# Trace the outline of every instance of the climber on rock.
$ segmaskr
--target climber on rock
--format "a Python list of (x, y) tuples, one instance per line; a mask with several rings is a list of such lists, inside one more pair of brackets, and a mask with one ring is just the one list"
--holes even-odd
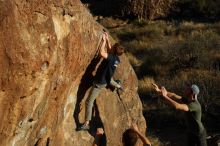
[[(117, 67), (120, 62), (119, 56), (120, 56), (124, 53), (124, 49), (119, 43), (115, 43), (112, 47), (109, 39), (108, 34), (106, 33), (104, 33), (102, 37), (102, 42), (101, 47), (99, 51), (99, 55), (104, 59), (100, 66), (103, 66), (102, 70), (97, 71), (93, 85), (92, 90), (91, 88), (90, 94), (87, 100), (86, 101), (86, 118), (84, 124), (76, 130), (89, 130), (90, 127), (89, 124), (90, 121), (92, 116), (92, 112), (93, 104), (95, 100), (99, 94), (102, 88), (104, 88), (108, 85), (110, 85), (117, 88), (118, 89), (122, 89), (122, 86), (113, 79), (113, 75)], [(105, 47), (107, 44), (107, 50), (106, 52)]]
[(122, 140), (123, 146), (136, 146), (137, 144), (138, 139), (140, 139), (143, 145), (144, 146), (151, 146), (151, 143), (148, 138), (142, 135), (139, 130), (137, 125), (136, 124), (132, 124), (132, 128), (128, 129), (123, 133)]
[[(184, 97), (182, 97), (174, 93), (169, 92), (163, 87), (159, 88), (156, 84), (153, 84), (153, 85), (155, 89), (158, 93), (161, 93), (164, 98), (168, 103), (169, 104), (176, 109), (179, 110), (186, 112), (187, 125), (188, 129), (187, 132), (188, 142), (188, 146), (207, 146), (206, 135), (206, 131), (201, 121), (202, 113), (201, 106), (198, 100), (197, 101), (197, 97), (200, 91), (198, 86), (196, 85), (186, 85), (186, 87), (184, 93)], [(181, 103), (179, 102), (174, 101), (177, 100), (181, 100)]]

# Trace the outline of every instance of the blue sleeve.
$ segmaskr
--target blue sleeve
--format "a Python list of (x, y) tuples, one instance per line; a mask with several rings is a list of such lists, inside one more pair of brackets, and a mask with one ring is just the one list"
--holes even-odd
[(109, 52), (107, 59), (109, 61), (115, 60), (114, 59), (113, 54), (110, 54)]

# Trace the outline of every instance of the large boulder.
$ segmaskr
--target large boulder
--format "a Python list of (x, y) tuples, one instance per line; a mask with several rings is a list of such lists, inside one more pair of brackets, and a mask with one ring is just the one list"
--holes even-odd
[(64, 146), (87, 146), (91, 145), (94, 139), (93, 135), (96, 128), (100, 126), (104, 127), (106, 135), (106, 143), (111, 146), (121, 145), (121, 136), (125, 129), (129, 128), (130, 124), (135, 121), (144, 133), (146, 128), (145, 121), (142, 114), (142, 106), (137, 93), (137, 78), (125, 55), (121, 57), (121, 63), (115, 77), (116, 79), (120, 78), (123, 82), (125, 91), (121, 96), (121, 101), (116, 93), (108, 89), (104, 89), (101, 93), (96, 102), (92, 128), (91, 132), (78, 132), (74, 129), (84, 120), (85, 102), (92, 84), (93, 76), (100, 62), (99, 59), (94, 59), (97, 43), (100, 36), (100, 32), (103, 28), (93, 20), (93, 18), (79, 0), (46, 1), (44, 0), (1, 0), (0, 3), (0, 118), (0, 145), (6, 146), (34, 146), (41, 145)]

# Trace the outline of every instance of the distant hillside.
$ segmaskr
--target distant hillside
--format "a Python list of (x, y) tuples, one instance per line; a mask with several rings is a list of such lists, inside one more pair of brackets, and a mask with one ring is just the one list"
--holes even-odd
[(97, 15), (108, 16), (113, 16), (125, 18), (130, 18), (151, 19), (151, 20), (155, 19), (173, 17), (177, 18), (182, 17), (188, 17), (186, 18), (195, 17), (200, 17), (215, 19), (219, 19), (220, 15), (220, 1), (214, 0), (80, 0), (85, 4), (86, 4), (93, 14)]

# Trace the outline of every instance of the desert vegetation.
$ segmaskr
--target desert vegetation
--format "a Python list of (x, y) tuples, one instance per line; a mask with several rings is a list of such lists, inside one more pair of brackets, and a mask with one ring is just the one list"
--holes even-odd
[(139, 89), (138, 91), (142, 101), (144, 109), (144, 113), (153, 145), (169, 145), (176, 146), (187, 145), (183, 142), (186, 141), (181, 129), (186, 129), (182, 112), (175, 111), (166, 105), (162, 99), (153, 91), (151, 83), (157, 83), (162, 86), (166, 86), (168, 90), (178, 93), (182, 95), (184, 87), (186, 82), (194, 83), (199, 85), (201, 92), (199, 98), (203, 111), (203, 123), (204, 123), (209, 135), (220, 134), (220, 99), (220, 23), (219, 19), (220, 13), (220, 2), (213, 0), (149, 0), (117, 1), (117, 4), (108, 0), (98, 1), (93, 1), (85, 0), (84, 3), (86, 3), (94, 15), (98, 16), (97, 20), (110, 31), (111, 35), (127, 49), (127, 56), (135, 71), (139, 80)]
[[(172, 128), (177, 133), (176, 129), (184, 128), (182, 113), (174, 111), (168, 107), (158, 95), (153, 92), (151, 83), (155, 82), (166, 87), (167, 89), (175, 92), (181, 95), (186, 82), (194, 83), (200, 85), (201, 92), (199, 99), (202, 104), (204, 113), (203, 120), (210, 134), (212, 133), (219, 132), (220, 128), (218, 123), (220, 122), (220, 42), (220, 22), (206, 23), (202, 22), (190, 21), (185, 20), (181, 21), (177, 20), (167, 21), (158, 20), (158, 21), (139, 20), (131, 21), (125, 25), (119, 26), (120, 23), (125, 22), (115, 19), (108, 18), (100, 20), (100, 22), (109, 28), (110, 31), (114, 38), (124, 45), (127, 50), (127, 55), (139, 79), (139, 94), (142, 100), (144, 107), (144, 111), (148, 126), (152, 131), (152, 135), (160, 135), (162, 129), (169, 127), (169, 131), (172, 132)], [(159, 145), (157, 139), (153, 138), (156, 144)], [(111, 27), (110, 24), (115, 25), (119, 27)]]
[(131, 0), (82, 0), (82, 2), (86, 4), (93, 14), (97, 15), (108, 16), (114, 16), (114, 17), (134, 19), (136, 18), (141, 19), (145, 19), (154, 20), (163, 18), (167, 19), (168, 18), (183, 19), (181, 18), (204, 17), (210, 19), (219, 19), (220, 13), (219, 6), (220, 8), (220, 2), (216, 0)]

